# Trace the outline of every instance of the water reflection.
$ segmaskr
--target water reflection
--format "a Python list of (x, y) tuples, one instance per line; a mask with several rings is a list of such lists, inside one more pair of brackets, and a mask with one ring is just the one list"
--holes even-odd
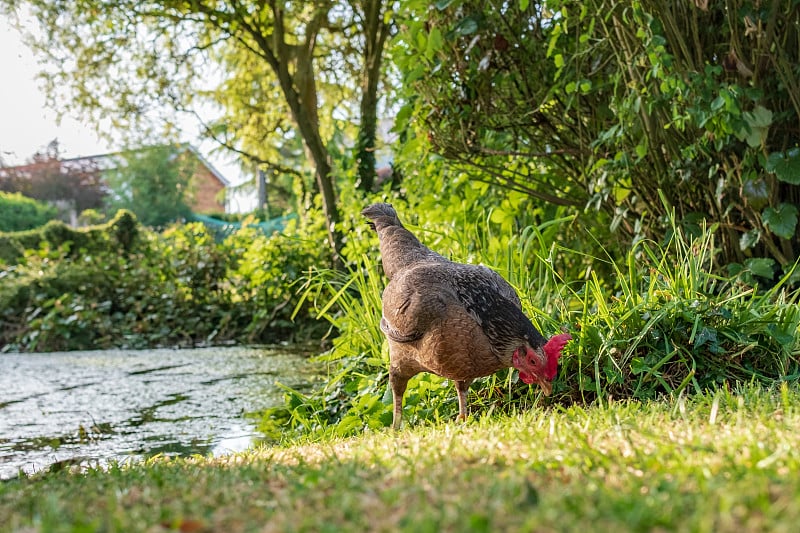
[(281, 402), (281, 393), (275, 385), (277, 381), (301, 389), (310, 382), (313, 371), (304, 354), (297, 350), (231, 347), (178, 350), (67, 352), (43, 354), (0, 354), (0, 479), (16, 476), (19, 469), (29, 473), (76, 464), (148, 457), (155, 455), (225, 454), (245, 450), (257, 435), (243, 413), (261, 410)]

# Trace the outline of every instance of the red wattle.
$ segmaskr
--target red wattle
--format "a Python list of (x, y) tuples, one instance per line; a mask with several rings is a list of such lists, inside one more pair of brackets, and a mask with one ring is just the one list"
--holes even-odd
[(534, 377), (522, 371), (519, 371), (519, 376), (522, 381), (527, 384), (531, 384), (535, 382)]

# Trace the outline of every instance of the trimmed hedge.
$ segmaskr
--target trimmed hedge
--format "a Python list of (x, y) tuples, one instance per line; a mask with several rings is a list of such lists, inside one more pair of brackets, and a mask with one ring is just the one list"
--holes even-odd
[(25, 254), (25, 250), (38, 250), (45, 244), (52, 250), (64, 250), (63, 257), (75, 257), (82, 250), (90, 252), (114, 249), (123, 252), (131, 251), (137, 238), (139, 229), (135, 216), (128, 210), (120, 210), (113, 219), (104, 224), (77, 229), (57, 220), (52, 220), (40, 228), (6, 233), (0, 233), (0, 262), (10, 265), (17, 265)]

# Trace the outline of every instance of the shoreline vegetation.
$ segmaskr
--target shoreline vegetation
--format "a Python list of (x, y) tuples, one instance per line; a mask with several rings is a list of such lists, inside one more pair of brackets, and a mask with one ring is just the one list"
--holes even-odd
[[(355, 209), (347, 219), (347, 270), (329, 269), (329, 256), (318, 244), (324, 235), (319, 216), (291, 222), (283, 232), (266, 235), (247, 227), (219, 241), (201, 223), (177, 224), (159, 233), (141, 226), (132, 214), (122, 211), (108, 224), (77, 230), (56, 223), (20, 234), (0, 234), (25, 250), (2, 267), (0, 351), (43, 351), (115, 347), (138, 348), (200, 344), (295, 342), (316, 338), (332, 347), (317, 359), (328, 366), (329, 377), (325, 388), (307, 394), (285, 388), (285, 406), (263, 413), (260, 429), (276, 443), (304, 436), (349, 436), (388, 425), (391, 417), (386, 385), (388, 350), (379, 325), (383, 279), (376, 239)], [(796, 267), (771, 283), (752, 267), (730, 272), (718, 264), (717, 227), (703, 228), (699, 234), (688, 234), (676, 223), (667, 242), (641, 241), (620, 257), (601, 247), (596, 255), (567, 245), (562, 237), (574, 229), (575, 217), (566, 216), (514, 231), (498, 231), (494, 225), (447, 225), (442, 219), (413, 226), (430, 246), (456, 260), (487, 265), (497, 270), (520, 294), (524, 311), (543, 334), (566, 331), (574, 337), (565, 349), (549, 405), (589, 404), (610, 398), (647, 400), (713, 390), (727, 384), (796, 382), (800, 375), (798, 331), (800, 324)], [(477, 381), (471, 389), (471, 405), (499, 412), (528, 408), (537, 401), (536, 392), (519, 381), (513, 372), (503, 371)], [(411, 422), (449, 419), (453, 414), (448, 383), (435, 375), (421, 374), (410, 381), (405, 411)], [(414, 212), (407, 205), (398, 203), (399, 211)]]

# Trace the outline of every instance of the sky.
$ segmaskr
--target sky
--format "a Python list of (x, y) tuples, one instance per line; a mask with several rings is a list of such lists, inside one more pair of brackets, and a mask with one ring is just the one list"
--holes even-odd
[[(78, 117), (66, 115), (58, 125), (56, 112), (45, 107), (45, 97), (36, 78), (39, 67), (33, 54), (22, 42), (20, 34), (4, 19), (0, 19), (0, 87), (0, 156), (6, 165), (22, 164), (45, 147), (54, 139), (58, 139), (63, 158), (90, 156), (121, 150), (126, 147), (109, 145), (94, 132), (93, 128)], [(213, 146), (210, 142), (201, 143), (196, 139), (188, 138), (181, 141), (194, 143), (212, 165), (216, 168), (230, 181), (235, 184), (247, 179), (239, 170), (234, 159), (210, 153)]]

